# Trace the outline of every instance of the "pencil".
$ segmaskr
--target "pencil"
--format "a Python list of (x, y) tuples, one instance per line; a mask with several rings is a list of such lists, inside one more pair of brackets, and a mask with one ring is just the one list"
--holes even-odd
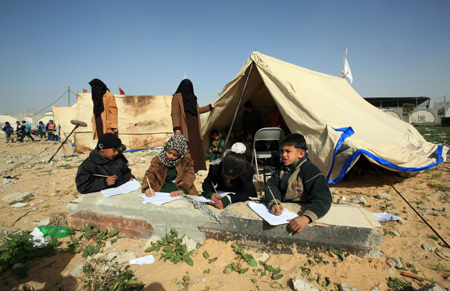
[(146, 175), (146, 179), (149, 187), (152, 191), (152, 188), (149, 181), (148, 177)]
[(98, 174), (93, 174), (93, 176), (103, 177), (107, 178), (110, 176)]
[(268, 187), (271, 194), (274, 200), (278, 207), (279, 205), (280, 207), (280, 205), (274, 196), (274, 195), (271, 190), (270, 187)]
[(217, 194), (217, 191), (214, 185), (213, 181), (211, 181), (211, 183), (216, 194)]

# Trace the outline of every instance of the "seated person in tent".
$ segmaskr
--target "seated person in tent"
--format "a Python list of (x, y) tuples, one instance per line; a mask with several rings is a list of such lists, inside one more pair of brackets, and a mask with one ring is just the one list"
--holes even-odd
[(199, 195), (194, 184), (195, 178), (194, 162), (188, 150), (187, 138), (181, 134), (171, 136), (169, 140), (164, 145), (163, 150), (151, 160), (151, 164), (145, 173), (142, 183), (141, 191), (150, 197), (155, 195), (155, 192), (161, 192), (170, 193), (171, 197), (181, 196), (182, 194)]
[(242, 136), (242, 142), (245, 146), (246, 147), (245, 156), (248, 162), (251, 162), (252, 158), (253, 146), (253, 134), (249, 132), (244, 132)]
[[(260, 151), (279, 152), (279, 141), (277, 140), (261, 140), (255, 142), (255, 147), (256, 151)], [(275, 158), (271, 157), (272, 158), (262, 159), (258, 159), (258, 164), (266, 166), (267, 165), (276, 166), (279, 162), (279, 160)], [(279, 157), (279, 153), (275, 156)]]
[(87, 159), (79, 166), (75, 180), (77, 189), (82, 194), (100, 191), (108, 188), (117, 187), (136, 178), (132, 175), (127, 163), (127, 161), (121, 150), (124, 148), (120, 139), (115, 135), (111, 133), (106, 133), (99, 137), (96, 148), (92, 150)]
[(209, 146), (208, 151), (208, 152), (205, 156), (205, 160), (209, 160), (212, 161), (220, 158), (223, 148), (223, 146), (225, 142), (221, 139), (217, 130), (212, 130), (210, 134), (211, 134), (210, 148)]
[(289, 129), (284, 120), (283, 116), (282, 116), (280, 111), (277, 106), (276, 106), (274, 111), (272, 112), (271, 121), (270, 127), (277, 127), (282, 129), (284, 133), (285, 136), (291, 133)]
[[(245, 157), (245, 145), (238, 142), (233, 145), (231, 149), (226, 151), (223, 160), (218, 164), (211, 164), (210, 166), (208, 175), (202, 185), (203, 191), (202, 195), (212, 200), (210, 204), (219, 209), (222, 209), (233, 203), (241, 202), (249, 200), (249, 197), (256, 197), (256, 190), (253, 181), (253, 176), (255, 171), (252, 166), (248, 163)], [(234, 192), (236, 194), (231, 194), (221, 197), (216, 191)]]
[(230, 134), (227, 145), (227, 149), (230, 149), (234, 143), (235, 144), (237, 142), (241, 142), (241, 138), (240, 137), (236, 131), (237, 130), (232, 129), (230, 133)]
[(278, 165), (271, 177), (267, 182), (265, 189), (265, 199), (272, 214), (277, 215), (281, 215), (284, 208), (280, 202), (290, 202), (305, 203), (304, 211), (301, 216), (291, 220), (287, 227), (290, 232), (300, 232), (310, 223), (324, 216), (330, 209), (332, 202), (332, 197), (325, 177), (318, 167), (308, 160), (306, 156), (305, 157), (307, 148), (305, 139), (302, 134), (295, 133), (285, 136), (281, 142), (282, 152), (282, 164)]

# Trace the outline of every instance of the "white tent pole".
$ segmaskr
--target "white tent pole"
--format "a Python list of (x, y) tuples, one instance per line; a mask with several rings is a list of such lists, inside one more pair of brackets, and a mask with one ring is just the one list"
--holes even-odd
[[(231, 131), (234, 125), (235, 120), (243, 98), (246, 88), (249, 78), (251, 74), (254, 63), (253, 60), (250, 66), (248, 74), (238, 102), (233, 118), (231, 124), (229, 128), (225, 142), (225, 147), (226, 147), (228, 142)], [(221, 158), (223, 158), (223, 155), (225, 151), (222, 151)]]

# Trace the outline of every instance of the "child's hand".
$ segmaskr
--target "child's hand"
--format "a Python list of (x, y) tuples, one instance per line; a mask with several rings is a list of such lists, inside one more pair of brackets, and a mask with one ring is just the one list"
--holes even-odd
[(213, 193), (210, 198), (213, 202), (215, 202), (220, 201), (220, 200), (222, 197), (216, 193)]
[(304, 215), (303, 215), (298, 217), (297, 217), (294, 219), (289, 219), (287, 220), (291, 222), (288, 225), (287, 229), (292, 232), (296, 232), (298, 233), (302, 231), (310, 222), (310, 218)]
[(114, 185), (117, 178), (117, 175), (111, 175), (113, 176), (108, 176), (110, 177), (106, 178), (107, 185), (109, 186)]
[(208, 153), (211, 154), (212, 152), (212, 150), (208, 150)]
[(182, 195), (183, 193), (183, 191), (181, 190), (177, 190), (179, 191), (174, 191), (170, 193), (170, 197), (177, 197)]
[(214, 148), (213, 151), (217, 152), (218, 150), (218, 148)]
[(280, 215), (283, 213), (284, 207), (280, 204), (281, 205), (273, 204), (270, 210), (272, 214), (279, 216)]
[(155, 195), (155, 191), (153, 189), (149, 188), (148, 187), (145, 191), (145, 195), (149, 197), (151, 197)]
[(219, 198), (219, 200), (211, 202), (210, 205), (211, 205), (219, 209), (224, 209), (222, 201)]

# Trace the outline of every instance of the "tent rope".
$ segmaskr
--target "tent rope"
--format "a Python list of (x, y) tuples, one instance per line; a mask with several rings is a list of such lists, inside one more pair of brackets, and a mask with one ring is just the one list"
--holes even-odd
[(32, 156), (32, 157), (25, 161), (16, 165), (13, 167), (2, 172), (2, 176), (3, 175), (20, 167), (26, 164), (27, 163), (52, 147), (58, 144), (59, 143), (53, 143), (53, 144), (46, 148), (40, 152)]
[(397, 193), (408, 205), (421, 219), (441, 240), (449, 249), (450, 247), (450, 246), (440, 234), (434, 229), (418, 211), (409, 203), (406, 199), (392, 184), (375, 166), (373, 163), (370, 163), (374, 168), (385, 180)]

